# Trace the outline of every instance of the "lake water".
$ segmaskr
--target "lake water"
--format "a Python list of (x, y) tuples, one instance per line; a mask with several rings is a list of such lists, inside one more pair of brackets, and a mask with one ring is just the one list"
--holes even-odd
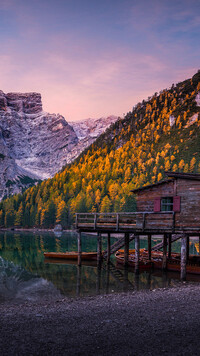
[[(45, 261), (43, 254), (46, 251), (58, 252), (73, 251), (77, 251), (77, 236), (73, 233), (64, 233), (60, 236), (57, 236), (53, 233), (37, 233), (0, 232), (0, 303), (6, 300), (25, 301), (35, 301), (42, 298), (55, 299), (63, 296), (74, 297), (127, 291), (132, 290), (153, 289), (173, 286), (179, 283), (179, 273), (162, 273), (162, 271), (146, 272), (141, 272), (138, 277), (131, 269), (125, 270), (116, 265), (115, 258), (111, 259), (112, 263), (109, 267), (103, 262), (102, 268), (98, 269), (95, 262), (84, 264), (79, 268), (76, 263), (70, 263), (62, 260), (58, 263), (48, 260)], [(89, 236), (82, 234), (82, 251), (96, 251), (97, 245), (97, 241), (96, 237)], [(198, 254), (198, 242), (192, 239), (190, 243), (190, 253), (194, 254)], [(174, 252), (180, 252), (180, 240), (172, 244)], [(147, 238), (141, 239), (141, 248), (147, 247)], [(186, 278), (193, 280), (200, 281), (200, 276), (194, 276), (190, 275)], [(152, 246), (161, 241), (162, 239), (152, 238)], [(106, 238), (103, 238), (103, 249), (106, 249)], [(132, 242), (129, 247), (134, 249), (134, 242)], [(111, 238), (111, 243), (115, 243), (115, 238)]]

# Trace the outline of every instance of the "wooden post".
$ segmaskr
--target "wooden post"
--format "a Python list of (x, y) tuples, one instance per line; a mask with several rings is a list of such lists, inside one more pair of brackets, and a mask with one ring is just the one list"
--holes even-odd
[(97, 263), (98, 267), (101, 267), (102, 249), (102, 244), (101, 233), (98, 233), (97, 238)]
[(76, 292), (77, 296), (80, 296), (81, 284), (81, 266), (77, 266), (77, 285)]
[(139, 235), (135, 235), (135, 273), (138, 274), (139, 272), (139, 263), (140, 247), (140, 239)]
[(119, 213), (116, 213), (116, 231), (120, 230), (119, 229)]
[(186, 254), (187, 242), (187, 237), (185, 234), (181, 239), (181, 280), (186, 280), (186, 256), (187, 258)]
[(111, 253), (110, 248), (110, 233), (108, 233), (107, 240), (107, 265), (110, 261), (110, 251)]
[(147, 276), (147, 283), (148, 289), (151, 289), (151, 276), (152, 276), (150, 272), (149, 272)]
[(189, 241), (189, 235), (187, 235), (187, 240), (186, 253), (186, 264), (189, 260), (189, 243), (190, 239)]
[(162, 268), (165, 272), (167, 268), (167, 234), (164, 234), (163, 241), (163, 259)]
[(97, 220), (97, 214), (94, 214), (94, 230), (96, 230)]
[(106, 294), (109, 294), (109, 290), (110, 276), (110, 264), (108, 263), (106, 267)]
[(124, 266), (128, 266), (129, 252), (129, 233), (125, 233), (124, 238)]
[(123, 290), (125, 293), (128, 289), (128, 269), (126, 268), (124, 268), (124, 277), (123, 286)]
[(81, 266), (81, 233), (79, 230), (78, 235), (78, 266)]
[(97, 273), (96, 288), (96, 293), (99, 294), (100, 294), (101, 284), (101, 268), (97, 268)]
[(148, 234), (148, 259), (151, 260), (151, 234)]
[(138, 292), (139, 290), (139, 280), (140, 278), (139, 273), (135, 273), (135, 288)]
[(171, 258), (171, 234), (168, 234), (168, 258)]
[(199, 256), (200, 254), (200, 235), (199, 237)]

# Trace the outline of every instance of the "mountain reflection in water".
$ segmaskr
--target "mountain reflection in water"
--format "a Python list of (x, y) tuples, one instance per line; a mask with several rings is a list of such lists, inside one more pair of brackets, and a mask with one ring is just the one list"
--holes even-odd
[(11, 300), (15, 299), (16, 300), (25, 300), (34, 301), (43, 297), (47, 297), (55, 296), (59, 297), (60, 295), (59, 291), (55, 288), (53, 284), (42, 278), (38, 277), (27, 271), (22, 267), (16, 265), (12, 262), (5, 260), (0, 256), (0, 301)]
[[(96, 262), (90, 263), (84, 262), (82, 266), (78, 267), (76, 262), (63, 261), (45, 260), (43, 254), (46, 251), (58, 252), (73, 251), (77, 250), (77, 241), (76, 234), (72, 233), (65, 233), (60, 236), (56, 236), (52, 233), (32, 233), (0, 232), (0, 301), (13, 299), (34, 300), (45, 297), (52, 298), (60, 298), (62, 295), (70, 297), (92, 295), (135, 290), (161, 288), (175, 285), (179, 279), (179, 274), (171, 273), (163, 273), (159, 271), (151, 273), (147, 272), (141, 272), (138, 277), (133, 271), (121, 268), (115, 265), (115, 260), (108, 266), (104, 263), (101, 269), (96, 268)], [(96, 237), (84, 235), (82, 241), (82, 247), (83, 251), (96, 251)], [(190, 244), (191, 253), (197, 253), (194, 242)], [(180, 249), (180, 241), (173, 244), (175, 249), (178, 253)], [(141, 248), (147, 247), (147, 241), (141, 239)], [(106, 238), (103, 238), (103, 249), (106, 249)], [(156, 244), (159, 240), (152, 241), (152, 245)], [(134, 249), (134, 242), (129, 246)], [(113, 237), (111, 243), (115, 241)]]

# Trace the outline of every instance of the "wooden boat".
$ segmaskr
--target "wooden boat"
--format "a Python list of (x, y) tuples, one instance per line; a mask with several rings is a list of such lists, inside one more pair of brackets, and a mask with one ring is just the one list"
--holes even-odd
[[(143, 255), (143, 251), (144, 253), (145, 249), (140, 249), (140, 254), (139, 269), (143, 270), (147, 270), (152, 268), (153, 265), (151, 261), (149, 260), (148, 260), (147, 256)], [(117, 263), (122, 264), (124, 264), (124, 250), (118, 250), (115, 254), (116, 259)], [(135, 265), (135, 250), (129, 250), (128, 265), (129, 266), (134, 267)]]
[[(191, 255), (186, 265), (186, 271), (187, 273), (196, 274), (200, 274), (200, 257), (195, 255)], [(176, 271), (180, 272), (181, 266), (181, 258), (180, 254), (176, 253), (178, 254), (172, 254), (171, 258), (167, 258), (167, 270), (172, 271)], [(152, 261), (155, 269), (162, 269), (162, 257), (157, 257), (156, 259), (153, 255), (152, 257)]]
[[(64, 259), (73, 260), (77, 260), (78, 258), (78, 252), (73, 251), (71, 252), (44, 252), (44, 257), (47, 258)], [(82, 252), (81, 255), (81, 259), (84, 260), (96, 260), (97, 258), (97, 252)]]

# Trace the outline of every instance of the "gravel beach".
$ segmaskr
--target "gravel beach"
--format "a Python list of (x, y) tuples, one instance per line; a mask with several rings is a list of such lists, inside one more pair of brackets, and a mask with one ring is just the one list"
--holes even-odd
[(199, 343), (200, 337), (200, 284), (186, 283), (174, 288), (160, 289), (149, 291), (133, 292), (75, 299), (64, 298), (53, 301), (44, 300), (39, 302), (9, 303), (7, 302), (0, 304), (0, 334), (1, 356), (14, 355), (115, 355), (200, 355)]

